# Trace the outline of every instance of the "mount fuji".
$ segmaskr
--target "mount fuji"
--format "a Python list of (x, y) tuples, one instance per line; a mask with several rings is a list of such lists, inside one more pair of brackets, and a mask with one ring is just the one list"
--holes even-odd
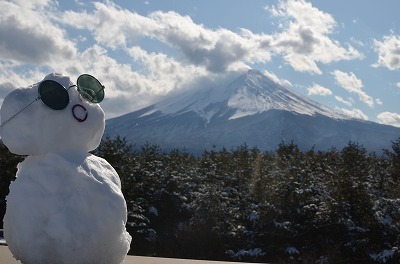
[(227, 85), (207, 89), (185, 92), (179, 95), (125, 115), (107, 120), (105, 134), (111, 136), (119, 135), (138, 146), (148, 143), (159, 145), (163, 150), (184, 149), (195, 154), (199, 154), (203, 151), (214, 147), (218, 149), (224, 147), (228, 149), (241, 145), (246, 144), (250, 147), (256, 146), (259, 150), (275, 150), (280, 143), (284, 142), (288, 143), (293, 142), (302, 150), (308, 150), (312, 148), (319, 150), (326, 150), (333, 147), (340, 149), (352, 141), (363, 145), (367, 150), (381, 152), (382, 148), (390, 148), (392, 141), (400, 137), (400, 128), (351, 118), (296, 93), (276, 83), (256, 70), (249, 70)]

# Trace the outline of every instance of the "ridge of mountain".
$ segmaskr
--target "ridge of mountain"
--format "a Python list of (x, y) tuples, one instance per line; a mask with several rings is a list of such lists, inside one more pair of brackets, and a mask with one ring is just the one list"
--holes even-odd
[(216, 118), (234, 119), (267, 111), (272, 109), (288, 111), (307, 115), (322, 114), (333, 118), (346, 119), (348, 117), (292, 91), (274, 82), (270, 79), (256, 70), (249, 70), (247, 73), (243, 74), (229, 84), (224, 87), (214, 87), (204, 90), (184, 93), (179, 96), (167, 99), (154, 105), (149, 111), (143, 114), (143, 116), (151, 114), (159, 111), (164, 114), (181, 114), (185, 112), (194, 111), (205, 120), (209, 123), (212, 118)]
[(312, 147), (319, 150), (325, 150), (333, 147), (340, 148), (346, 145), (350, 141), (358, 142), (371, 151), (379, 151), (383, 148), (390, 148), (391, 141), (400, 136), (400, 128), (393, 127), (351, 118), (292, 91), (274, 82), (257, 70), (249, 70), (228, 84), (223, 86), (193, 91), (188, 91), (131, 113), (107, 120), (105, 135), (119, 135), (124, 137), (130, 142), (139, 145), (147, 142), (158, 145), (166, 150), (177, 148), (199, 153), (214, 146), (231, 148), (245, 143), (250, 146), (256, 146), (262, 150), (273, 150), (282, 142), (293, 141), (302, 149), (306, 150)]

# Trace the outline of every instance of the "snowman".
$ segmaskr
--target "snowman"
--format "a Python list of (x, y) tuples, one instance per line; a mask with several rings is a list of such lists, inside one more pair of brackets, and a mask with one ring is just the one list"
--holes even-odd
[(127, 211), (119, 177), (113, 167), (104, 159), (87, 153), (99, 146), (105, 125), (104, 112), (98, 103), (104, 98), (104, 86), (91, 75), (86, 74), (80, 75), (75, 84), (65, 75), (53, 73), (48, 75), (40, 82), (25, 88), (16, 89), (6, 96), (1, 107), (1, 139), (11, 152), (21, 155), (28, 155), (26, 159), (18, 165), (16, 180), (10, 184), (10, 193), (7, 197), (7, 208), (4, 220), (4, 235), (10, 250), (15, 258), (26, 264), (66, 263), (71, 264), (117, 264), (122, 263), (130, 247), (131, 237), (126, 231)]

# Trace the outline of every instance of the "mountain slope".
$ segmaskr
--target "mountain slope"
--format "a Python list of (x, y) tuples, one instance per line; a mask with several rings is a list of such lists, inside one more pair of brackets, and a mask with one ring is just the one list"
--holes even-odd
[(187, 92), (134, 112), (106, 121), (106, 134), (125, 136), (128, 141), (141, 145), (147, 142), (160, 145), (163, 149), (184, 148), (195, 153), (199, 153), (205, 149), (209, 149), (213, 146), (231, 148), (245, 143), (251, 147), (256, 146), (263, 150), (275, 150), (279, 143), (293, 141), (302, 149), (306, 150), (312, 147), (319, 150), (324, 150), (334, 147), (341, 148), (351, 141), (356, 141), (373, 151), (379, 151), (383, 148), (389, 148), (392, 140), (397, 139), (400, 135), (400, 129), (365, 121), (351, 119), (347, 117), (277, 84), (256, 70), (250, 70), (226, 86), (199, 91)]
[(180, 114), (187, 112), (194, 111), (207, 122), (210, 122), (212, 118), (234, 119), (249, 115), (267, 111), (271, 109), (291, 111), (301, 114), (313, 115), (317, 113), (329, 116), (335, 118), (345, 118), (345, 116), (339, 114), (326, 107), (308, 99), (274, 82), (256, 70), (250, 70), (225, 87), (210, 88), (205, 90), (184, 93), (180, 96), (168, 99), (152, 106), (150, 110), (142, 115), (145, 116), (159, 111), (165, 115), (170, 114)]

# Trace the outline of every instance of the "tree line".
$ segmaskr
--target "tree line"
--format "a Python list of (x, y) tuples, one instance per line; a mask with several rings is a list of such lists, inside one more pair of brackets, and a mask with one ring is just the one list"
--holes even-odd
[[(123, 192), (127, 203), (128, 215), (127, 229), (133, 237), (130, 254), (168, 257), (259, 262), (290, 263), (400, 263), (400, 139), (392, 143), (392, 149), (384, 150), (382, 155), (371, 154), (361, 145), (351, 141), (342, 150), (317, 151), (313, 149), (301, 152), (295, 143), (281, 143), (275, 151), (262, 152), (255, 147), (251, 148), (244, 144), (234, 149), (207, 150), (200, 156), (195, 156), (183, 150), (164, 151), (157, 145), (146, 144), (138, 147), (128, 143), (125, 139), (117, 136), (105, 138), (93, 154), (105, 158), (117, 171), (121, 179)], [(1, 145), (0, 154), (1, 181), (0, 186), (2, 200), (8, 192), (8, 186), (15, 174), (15, 165), (23, 159), (10, 153)]]

